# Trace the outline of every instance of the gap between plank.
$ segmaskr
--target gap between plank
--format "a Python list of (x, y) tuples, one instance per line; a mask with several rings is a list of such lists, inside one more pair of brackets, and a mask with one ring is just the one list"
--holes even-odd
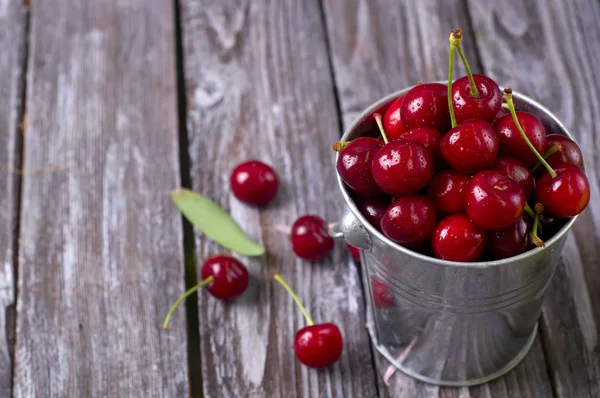
[[(176, 68), (177, 78), (179, 142), (179, 161), (181, 185), (186, 188), (191, 188), (191, 178), (190, 174), (191, 162), (188, 151), (187, 114), (187, 104), (184, 69), (183, 38), (181, 22), (181, 12), (179, 0), (173, 1), (175, 19), (174, 23), (175, 29)], [(188, 373), (190, 397), (203, 397), (201, 362), (198, 308), (198, 296), (197, 292), (189, 296), (185, 302), (188, 348)], [(197, 283), (196, 258), (193, 226), (182, 216), (185, 284), (185, 290), (189, 289)]]
[[(16, 196), (14, 200), (12, 212), (15, 221), (14, 225), (12, 246), (13, 260), (13, 268), (14, 298), (13, 303), (9, 308), (6, 315), (7, 321), (7, 330), (11, 368), (11, 396), (14, 389), (15, 351), (17, 338), (16, 331), (17, 317), (18, 315), (16, 311), (18, 292), (19, 270), (19, 244), (22, 204), (21, 201), (22, 195), (24, 174), (14, 173), (14, 183)], [(26, 111), (27, 93), (27, 80), (29, 59), (30, 25), (30, 21), (31, 9), (29, 3), (25, 1), (24, 5), (23, 30), (22, 28), (23, 42), (21, 52), (21, 71), (18, 96), (19, 100), (19, 106), (17, 112), (19, 116), (19, 124), (15, 130), (9, 133), (15, 134), (15, 159), (14, 170), (23, 170), (24, 142), (24, 138), (26, 131), (26, 125), (27, 115)]]

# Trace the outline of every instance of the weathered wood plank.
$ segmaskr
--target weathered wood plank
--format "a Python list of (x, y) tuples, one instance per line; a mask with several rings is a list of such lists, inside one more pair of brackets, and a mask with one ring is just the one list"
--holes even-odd
[(170, 332), (161, 330), (161, 323), (171, 303), (184, 288), (181, 217), (167, 195), (170, 189), (179, 186), (177, 99), (176, 93), (173, 4), (169, 1), (127, 0), (94, 2), (63, 1), (35, 2), (31, 10), (31, 38), (27, 84), (28, 121), (24, 143), (24, 168), (32, 172), (24, 174), (21, 223), (14, 388), (15, 397), (125, 397), (129, 396), (184, 397), (188, 392), (185, 317), (176, 316)]
[(600, 143), (597, 128), (600, 112), (600, 87), (598, 70), (595, 66), (600, 62), (600, 28), (597, 22), (600, 17), (600, 4), (593, 0), (562, 1), (529, 0), (525, 1), (488, 2), (470, 1), (471, 11), (484, 66), (489, 74), (538, 100), (561, 118), (580, 143), (587, 163), (587, 173), (592, 189), (590, 206), (581, 216), (563, 252), (563, 263), (559, 268), (547, 295), (542, 317), (542, 333), (549, 362), (549, 368), (558, 397), (600, 397), (600, 349), (598, 345), (598, 332), (600, 325), (600, 245), (599, 159), (597, 153), (600, 149)]
[[(461, 27), (466, 34), (463, 46), (473, 70), (480, 70), (475, 44), (472, 38), (466, 5), (461, 0), (447, 1), (430, 0), (417, 2), (399, 2), (388, 0), (373, 1), (357, 0), (352, 1), (324, 0), (324, 4), (337, 89), (344, 122), (346, 126), (368, 105), (385, 95), (419, 81), (447, 80), (448, 44), (447, 38), (452, 28)], [(419, 397), (501, 397), (514, 394), (524, 397), (547, 397), (552, 395), (540, 343), (536, 342), (530, 354), (516, 370), (497, 380), (479, 387), (456, 389), (428, 386), (398, 372), (391, 380), (390, 387), (383, 384), (382, 377), (388, 365), (384, 358), (376, 354), (380, 396)], [(456, 76), (464, 74), (461, 64)]]
[[(306, 263), (294, 257), (288, 237), (276, 227), (290, 225), (300, 215), (311, 212), (332, 221), (341, 216), (343, 207), (337, 190), (330, 143), (340, 135), (333, 88), (328, 62), (325, 37), (319, 2), (239, 1), (205, 2), (182, 0), (181, 7), (188, 108), (187, 125), (189, 136), (193, 187), (215, 199), (234, 216), (247, 231), (267, 245), (270, 254), (260, 262), (243, 259), (254, 278), (247, 292), (232, 304), (222, 304), (205, 293), (199, 296), (203, 389), (206, 397), (333, 397), (371, 397), (376, 395), (375, 378), (366, 330), (359, 277), (355, 267), (349, 266), (346, 248), (341, 243), (330, 258), (317, 264)], [(270, 279), (277, 268), (295, 288), (317, 321), (332, 321), (339, 324), (345, 339), (345, 349), (340, 362), (323, 371), (308, 370), (295, 359), (292, 348), (294, 332), (305, 325), (302, 315), (284, 291)], [(258, 210), (243, 205), (232, 196), (228, 188), (229, 174), (236, 164), (250, 158), (257, 158), (273, 165), (280, 175), (281, 187), (277, 199), (265, 209)], [(197, 233), (198, 262), (221, 249)]]
[(0, 60), (0, 96), (3, 100), (3, 105), (0, 109), (0, 186), (2, 190), (0, 197), (0, 390), (0, 396), (7, 397), (11, 395), (12, 375), (12, 358), (15, 313), (14, 309), (15, 295), (15, 275), (14, 271), (16, 254), (14, 250), (16, 240), (19, 187), (20, 147), (21, 138), (19, 128), (22, 110), (22, 91), (23, 69), (25, 65), (26, 8), (21, 0), (0, 0), (0, 45), (3, 50)]

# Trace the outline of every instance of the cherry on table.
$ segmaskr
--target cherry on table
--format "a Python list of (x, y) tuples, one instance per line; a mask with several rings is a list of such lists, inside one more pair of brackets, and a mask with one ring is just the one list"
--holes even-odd
[(279, 274), (275, 274), (274, 279), (282, 285), (300, 309), (304, 316), (309, 326), (303, 328), (296, 332), (293, 346), (295, 354), (299, 361), (308, 367), (313, 368), (320, 368), (329, 366), (336, 362), (341, 355), (343, 348), (343, 338), (338, 326), (333, 323), (327, 323), (315, 324), (293, 290), (291, 288)]
[(431, 242), (434, 255), (438, 258), (451, 261), (464, 262), (473, 262), (478, 260), (481, 256), (485, 248), (486, 240), (486, 236), (485, 232), (470, 221), (468, 217), (462, 214), (457, 214), (446, 217), (438, 223), (433, 233)]
[(582, 212), (588, 204), (590, 199), (590, 188), (588, 179), (582, 169), (575, 165), (570, 163), (563, 163), (554, 167), (555, 177), (549, 172), (544, 173), (536, 182), (536, 201), (543, 206), (544, 211), (560, 218), (572, 217)]
[[(511, 114), (508, 114), (497, 121), (494, 127), (499, 139), (500, 149), (501, 154), (518, 159), (530, 167), (537, 163), (538, 159), (521, 135), (515, 123)], [(538, 118), (529, 113), (523, 112), (516, 112), (517, 117), (520, 125), (525, 134), (533, 146), (538, 152), (543, 151), (545, 145), (546, 135), (545, 128)]]
[(226, 255), (215, 255), (206, 260), (201, 269), (201, 281), (178, 298), (169, 311), (164, 321), (163, 328), (168, 329), (171, 317), (178, 306), (189, 296), (201, 288), (206, 287), (210, 294), (221, 300), (231, 300), (236, 298), (242, 294), (248, 286), (249, 276), (247, 269), (243, 264), (234, 258)]
[(394, 307), (395, 303), (394, 296), (390, 290), (389, 286), (381, 279), (375, 276), (370, 276), (371, 285), (371, 289), (373, 297), (374, 305), (377, 308), (390, 308)]
[(580, 148), (574, 141), (567, 137), (559, 134), (551, 134), (546, 136), (546, 140), (544, 152), (546, 152), (555, 145), (558, 150), (546, 158), (548, 164), (553, 167), (563, 163), (569, 163), (574, 164), (579, 167), (582, 167), (583, 163), (583, 156)]
[(327, 256), (334, 249), (334, 239), (329, 235), (327, 223), (321, 218), (315, 215), (305, 215), (298, 218), (292, 226), (290, 238), (292, 243), (294, 253), (301, 258), (314, 261), (319, 260)]
[(440, 144), (441, 154), (450, 167), (457, 171), (467, 174), (473, 173), (484, 169), (490, 166), (495, 160), (499, 150), (499, 144), (497, 135), (494, 130), (488, 123), (481, 119), (472, 119), (466, 121), (450, 130), (443, 138)]
[(250, 205), (263, 206), (270, 202), (275, 196), (277, 192), (279, 183), (277, 175), (273, 169), (268, 165), (262, 162), (255, 160), (251, 160), (240, 164), (232, 171), (230, 178), (230, 184), (233, 194), (241, 201)]
[(474, 175), (467, 185), (465, 193), (465, 209), (467, 214), (474, 224), (483, 229), (488, 230), (498, 230), (507, 228), (515, 223), (522, 214), (525, 208), (526, 202), (525, 194), (519, 185), (509, 178), (493, 170), (485, 170)]
[(503, 156), (499, 156), (492, 166), (491, 169), (496, 171), (508, 177), (517, 183), (521, 188), (528, 199), (532, 197), (534, 190), (534, 178), (529, 168), (522, 162), (514, 158)]
[(452, 89), (453, 106), (457, 122), (459, 124), (466, 120), (477, 118), (482, 119), (488, 123), (492, 123), (501, 108), (502, 100), (502, 93), (497, 83), (489, 77), (475, 73), (472, 77), (477, 88), (477, 96), (472, 95), (471, 84), (468, 76), (462, 77), (453, 82)]
[(385, 130), (387, 134), (387, 138), (391, 141), (392, 140), (400, 137), (407, 131), (402, 122), (401, 118), (400, 109), (404, 96), (401, 96), (395, 100), (386, 111), (383, 118), (383, 125)]
[(502, 259), (512, 257), (522, 253), (526, 251), (530, 244), (529, 237), (529, 233), (531, 229), (531, 220), (527, 213), (524, 212), (514, 225), (501, 230), (488, 232), (487, 237), (487, 252), (492, 259)]
[(442, 217), (447, 215), (464, 213), (464, 196), (465, 188), (470, 179), (470, 176), (451, 170), (443, 170), (434, 175), (428, 187), (428, 197), (433, 204), (438, 216)]
[(398, 198), (390, 205), (383, 217), (381, 221), (382, 230), (385, 235), (392, 240), (408, 248), (415, 248), (428, 239), (429, 239), (436, 225), (437, 218), (433, 205), (429, 199), (422, 195), (409, 195)]
[(336, 168), (342, 180), (353, 190), (358, 194), (365, 197), (371, 197), (383, 194), (374, 179), (371, 170), (371, 165), (375, 156), (382, 147), (383, 143), (372, 137), (361, 137), (347, 143), (337, 142), (333, 144), (334, 149), (340, 150), (336, 165)]
[(383, 197), (377, 198), (360, 198), (356, 199), (356, 204), (358, 209), (368, 222), (378, 230), (381, 231), (381, 219), (386, 211), (390, 203), (389, 198)]
[(450, 127), (447, 91), (447, 87), (439, 83), (424, 83), (416, 86), (411, 89), (405, 94), (404, 99), (400, 107), (400, 114), (402, 122), (405, 128), (409, 130), (420, 127), (429, 127), (443, 133), (447, 131)]

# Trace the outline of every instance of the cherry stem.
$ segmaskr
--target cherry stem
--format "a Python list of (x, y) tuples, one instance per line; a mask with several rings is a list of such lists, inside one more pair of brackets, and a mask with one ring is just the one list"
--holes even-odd
[(455, 42), (456, 42), (455, 46), (457, 50), (465, 68), (470, 85), (470, 95), (473, 97), (479, 97), (480, 93), (477, 87), (472, 74), (470, 67), (460, 44), (462, 40), (462, 29), (456, 29), (452, 32), (451, 36), (455, 38)]
[(201, 288), (202, 288), (215, 281), (212, 275), (207, 278), (201, 281), (197, 284), (188, 290), (182, 295), (177, 299), (169, 311), (167, 315), (163, 324), (163, 329), (167, 330), (169, 326), (170, 321), (174, 312), (181, 303), (189, 296)]
[[(547, 160), (552, 154), (556, 153), (559, 149), (558, 145), (554, 144), (544, 155), (543, 157)], [(532, 168), (531, 172), (534, 173), (539, 167), (543, 163), (539, 162)]]
[(513, 100), (512, 95), (512, 89), (507, 87), (504, 91), (504, 97), (506, 100), (509, 107), (510, 112), (514, 122), (520, 134), (528, 146), (538, 159), (544, 166), (550, 174), (552, 178), (556, 178), (557, 174), (553, 169), (539, 153), (536, 149), (532, 144), (524, 132), (519, 122), (517, 117)]
[(456, 30), (450, 34), (449, 41), (450, 45), (449, 52), (448, 79), (447, 88), (448, 105), (451, 122), (451, 127), (453, 128), (457, 126), (456, 118), (453, 107), (452, 94), (452, 90), (453, 70), (455, 49), (460, 42), (460, 37), (455, 35)]
[(537, 235), (537, 230), (538, 230), (540, 214), (535, 214), (534, 221), (534, 222), (531, 233), (530, 234), (532, 241), (536, 246), (540, 247), (545, 248), (545, 244)]
[(387, 143), (389, 142), (382, 123), (382, 118), (381, 114), (377, 113), (375, 113), (374, 116), (375, 119), (377, 124), (380, 131), (385, 144), (389, 144)]
[(532, 219), (535, 218), (535, 213), (531, 207), (530, 207), (528, 203), (525, 203), (525, 207), (524, 209)]
[(288, 293), (296, 304), (300, 309), (310, 327), (313, 326), (314, 322), (303, 305), (302, 304), (297, 296), (290, 286), (286, 282), (281, 276), (280, 274), (275, 274), (274, 279), (282, 285), (282, 286)]
[(336, 141), (332, 143), (332, 149), (337, 152), (339, 152), (345, 149), (349, 144), (349, 142), (341, 141)]

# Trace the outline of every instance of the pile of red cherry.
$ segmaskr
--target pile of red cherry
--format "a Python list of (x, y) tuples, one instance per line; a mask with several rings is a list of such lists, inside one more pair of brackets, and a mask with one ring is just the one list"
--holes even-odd
[(577, 144), (566, 136), (547, 133), (546, 127), (531, 113), (515, 111), (510, 88), (504, 91), (508, 113), (503, 109), (503, 95), (496, 81), (482, 75), (472, 75), (460, 47), (461, 31), (456, 29), (451, 35), (450, 72), (452, 68), (454, 49), (458, 50), (468, 74), (453, 82), (450, 74), (448, 85), (433, 83), (418, 84), (390, 104), (382, 119), (380, 114), (373, 115), (380, 130), (348, 142), (335, 142), (332, 147), (339, 152), (337, 167), (339, 175), (352, 192), (357, 207), (369, 223), (391, 240), (407, 248), (450, 261), (473, 262), (488, 259), (501, 259), (518, 255), (535, 246), (544, 246), (540, 233), (546, 238), (552, 236), (564, 223), (565, 219), (579, 214), (588, 205), (590, 193), (588, 180), (582, 169), (582, 154)]

